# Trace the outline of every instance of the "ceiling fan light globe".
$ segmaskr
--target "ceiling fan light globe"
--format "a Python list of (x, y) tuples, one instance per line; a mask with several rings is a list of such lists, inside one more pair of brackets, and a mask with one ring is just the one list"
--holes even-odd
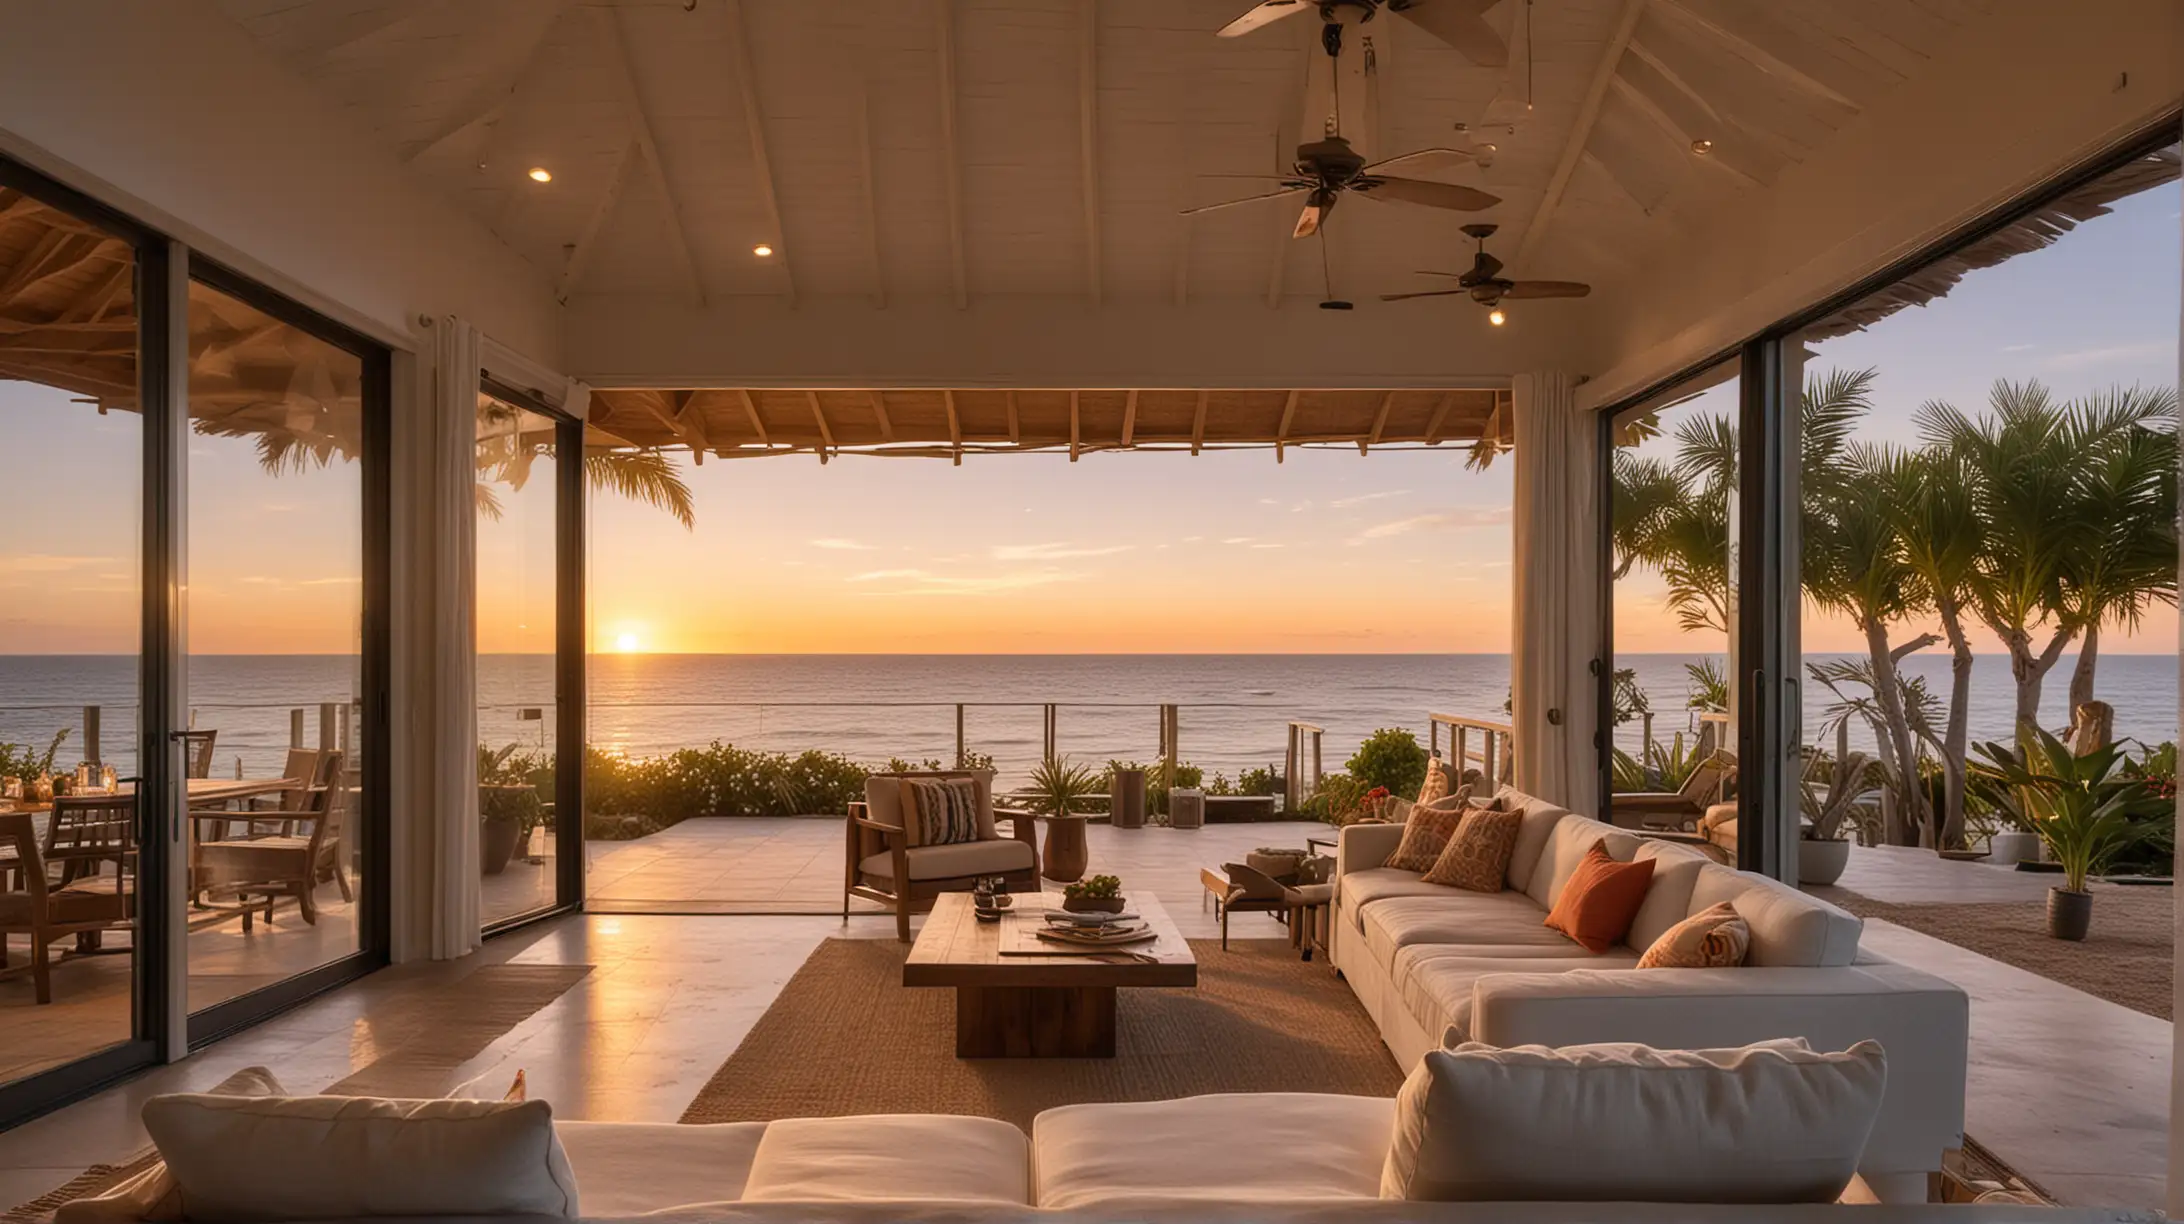
[(1488, 318), (1491, 325), (1498, 327), (1503, 326), (1506, 322), (1505, 312), (1497, 306), (1489, 309)]

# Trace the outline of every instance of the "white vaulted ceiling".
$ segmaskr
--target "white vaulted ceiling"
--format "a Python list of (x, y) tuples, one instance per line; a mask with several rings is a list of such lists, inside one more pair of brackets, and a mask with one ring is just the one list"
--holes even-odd
[[(1259, 189), (1202, 175), (1270, 173), (1296, 134), (1317, 21), (1302, 17), (1232, 41), (1213, 36), (1247, 0), (441, 0), (218, 0), (258, 41), (399, 150), (408, 164), (540, 268), (567, 298), (835, 298), (966, 303), (1024, 295), (1076, 297), (1125, 310), (1131, 303), (1319, 297), (1320, 249), (1286, 238), (1295, 205), (1259, 204), (1184, 221), (1176, 211)], [(1455, 124), (1500, 147), (1491, 166), (1445, 163), (1417, 174), (1483, 188), (1504, 202), (1479, 215), (1359, 200), (1333, 216), (1329, 239), (1337, 292), (1377, 311), (1434, 310), (1440, 303), (1366, 304), (1372, 294), (1433, 287), (1415, 268), (1460, 269), (1470, 248), (1457, 227), (1474, 219), (1503, 225), (1492, 245), (1516, 275), (1613, 283), (1834, 138), (1986, 10), (1985, 0), (1501, 0), (1484, 17), (1512, 46), (1506, 67), (1482, 66), (1385, 13), (1373, 22), (1380, 78), (1370, 141), (1381, 155), (1462, 141)], [(543, 186), (524, 177), (536, 165), (554, 174)]]

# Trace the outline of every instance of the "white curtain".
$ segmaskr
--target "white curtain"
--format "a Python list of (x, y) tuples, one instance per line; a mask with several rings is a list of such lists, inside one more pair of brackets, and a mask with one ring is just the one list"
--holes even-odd
[(1598, 812), (1597, 687), (1589, 666), (1599, 651), (1601, 632), (1598, 559), (1597, 421), (1575, 405), (1576, 379), (1562, 372), (1519, 374), (1513, 382), (1514, 500), (1514, 613), (1512, 669), (1516, 787), (1585, 815)]
[(426, 873), (430, 910), (429, 955), (435, 959), (459, 958), (481, 944), (479, 840), (476, 771), (475, 575), (476, 519), (476, 414), (481, 370), (479, 334), (471, 324), (449, 315), (435, 327), (435, 364), (431, 413), (431, 601), (434, 617), (431, 639), (432, 672), (426, 694), (433, 728), (430, 776), (430, 810), (434, 818), (423, 862), (411, 861)]

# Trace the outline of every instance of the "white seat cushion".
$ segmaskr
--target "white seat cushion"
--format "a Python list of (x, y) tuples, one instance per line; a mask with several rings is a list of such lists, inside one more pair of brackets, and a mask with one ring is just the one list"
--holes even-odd
[(1838, 967), (1855, 963), (1863, 920), (1827, 902), (1774, 880), (1709, 863), (1701, 870), (1692, 891), (1688, 912), (1694, 914), (1723, 901), (1729, 901), (1749, 926), (1751, 937), (1746, 964), (1761, 967)]
[[(915, 881), (955, 878), (1030, 869), (1034, 856), (1030, 845), (1013, 837), (912, 848), (906, 852), (910, 879)], [(893, 856), (883, 851), (860, 860), (860, 873), (890, 881), (894, 872)]]
[(1157, 1102), (1073, 1105), (1047, 1110), (1035, 1119), (1032, 1132), (1037, 1206), (1045, 1210), (1188, 1202), (1289, 1204), (1311, 1199), (1370, 1199), (1377, 1195), (1392, 1124), (1393, 1100), (1385, 1098), (1299, 1093), (1214, 1094)]
[(698, 1125), (562, 1121), (554, 1127), (581, 1188), (585, 1211), (596, 1218), (635, 1215), (681, 1206), (741, 1199), (755, 1152), (769, 1124), (762, 1122)]
[(994, 1119), (944, 1115), (869, 1115), (846, 1117), (786, 1119), (770, 1123), (753, 1156), (743, 1196), (745, 1201), (810, 1201), (983, 1202), (1030, 1206), (1029, 1143), (1017, 1127)]
[(1626, 1044), (1502, 1049), (1479, 1044), (1428, 1052), (1399, 1095), (1381, 1197), (1433, 1201), (1829, 1203), (1850, 1183), (1880, 1106), (1887, 1067), (1878, 1042), (1861, 1042), (1842, 1054), (1822, 1054), (1793, 1039), (1724, 1050), (1675, 1051)]
[(1365, 944), (1383, 966), (1392, 968), (1394, 955), (1400, 948), (1414, 944), (1464, 944), (1559, 947), (1573, 943), (1566, 936), (1544, 925), (1546, 913), (1522, 893), (1483, 894), (1444, 888), (1445, 896), (1393, 898), (1377, 902), (1364, 911)]
[[(1576, 969), (1627, 969), (1635, 967), (1639, 955), (1621, 947), (1596, 956), (1571, 942), (1578, 956), (1556, 955), (1534, 957), (1462, 955), (1467, 949), (1455, 946), (1415, 946), (1399, 951), (1393, 975), (1405, 1007), (1428, 1035), (1449, 1046), (1469, 1040), (1474, 982), (1483, 975), (1512, 973), (1561, 973)], [(1496, 949), (1506, 954), (1520, 949)]]
[(1447, 895), (1451, 891), (1447, 886), (1425, 883), (1419, 873), (1394, 868), (1378, 867), (1349, 873), (1341, 877), (1339, 883), (1345, 906), (1353, 921), (1362, 930), (1363, 907), (1375, 901), (1396, 897)]
[(545, 1101), (397, 1100), (329, 1096), (253, 1097), (177, 1094), (152, 1098), (142, 1109), (142, 1120), (177, 1183), (189, 1218), (246, 1222), (402, 1216), (581, 1215), (575, 1178), (553, 1129), (551, 1109)]

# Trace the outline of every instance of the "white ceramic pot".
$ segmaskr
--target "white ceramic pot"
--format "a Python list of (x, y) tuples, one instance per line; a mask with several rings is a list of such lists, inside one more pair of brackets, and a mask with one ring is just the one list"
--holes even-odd
[(1801, 884), (1818, 885), (1831, 885), (1838, 881), (1846, 869), (1852, 843), (1847, 839), (1827, 839), (1801, 838), (1799, 844), (1799, 880)]
[(2038, 861), (2040, 854), (2040, 842), (2035, 834), (2021, 830), (2006, 830), (1991, 834), (1988, 862), (2006, 866), (2028, 861)]

